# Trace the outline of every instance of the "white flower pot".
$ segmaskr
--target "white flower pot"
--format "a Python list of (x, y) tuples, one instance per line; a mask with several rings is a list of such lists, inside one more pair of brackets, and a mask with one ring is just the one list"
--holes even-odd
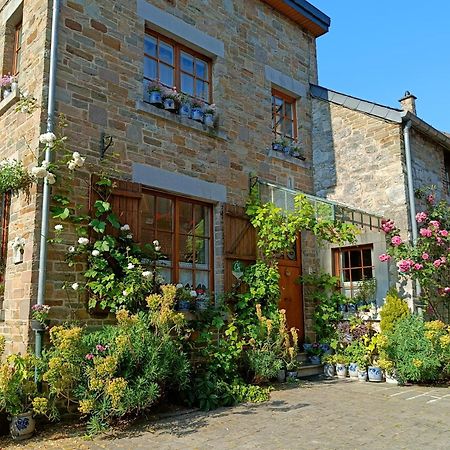
[(348, 367), (348, 369), (349, 377), (352, 379), (358, 379), (358, 367), (357, 363), (350, 363)]
[(338, 378), (346, 378), (347, 376), (347, 366), (348, 365), (339, 363), (337, 364), (336, 365), (336, 371)]
[(366, 382), (367, 380), (367, 370), (360, 370), (359, 368), (358, 373), (358, 381), (362, 382)]
[(20, 414), (12, 417), (10, 427), (10, 432), (11, 436), (14, 440), (19, 441), (24, 440), (29, 438), (33, 435), (35, 428), (35, 421), (33, 417), (31, 412)]
[(334, 377), (335, 373), (335, 366), (332, 364), (327, 363), (325, 364), (324, 365), (324, 375), (329, 378)]
[(374, 382), (382, 382), (383, 380), (383, 374), (381, 368), (380, 368), (376, 366), (369, 366), (368, 369), (368, 375), (369, 381)]

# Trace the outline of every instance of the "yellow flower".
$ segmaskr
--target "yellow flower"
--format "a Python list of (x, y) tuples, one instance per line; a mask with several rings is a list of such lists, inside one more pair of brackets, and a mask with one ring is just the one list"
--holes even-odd
[(89, 399), (85, 400), (81, 400), (79, 404), (78, 410), (83, 414), (88, 414), (93, 410), (94, 406), (94, 402), (92, 399)]
[(425, 334), (425, 336), (428, 340), (432, 340), (435, 336), (436, 335), (435, 331), (425, 331), (424, 336)]
[(256, 314), (259, 321), (262, 322), (262, 313), (261, 306), (260, 304), (256, 304)]
[(420, 368), (423, 364), (423, 362), (421, 360), (417, 359), (413, 359), (413, 361), (412, 361), (414, 366), (417, 366), (415, 367)]
[(426, 322), (425, 324), (425, 328), (429, 330), (440, 331), (445, 329), (446, 327), (446, 326), (442, 321), (436, 320), (434, 321)]
[(116, 356), (109, 355), (105, 357), (94, 357), (94, 363), (95, 369), (97, 373), (100, 377), (112, 376), (116, 369), (118, 364), (118, 360)]
[(48, 407), (48, 399), (43, 397), (35, 397), (32, 402), (32, 406), (35, 413), (44, 415), (47, 413)]
[(127, 386), (127, 382), (124, 378), (116, 378), (110, 381), (107, 386), (106, 391), (107, 395), (111, 396), (112, 406), (117, 408), (119, 404), (125, 393), (125, 390)]
[(450, 345), (450, 335), (445, 335), (440, 337), (440, 342), (443, 347), (449, 347)]
[(98, 378), (91, 378), (89, 381), (89, 389), (95, 391), (99, 391), (103, 389), (104, 385), (104, 381)]
[(1, 357), (5, 349), (5, 341), (6, 341), (4, 336), (2, 335), (0, 335), (0, 357)]

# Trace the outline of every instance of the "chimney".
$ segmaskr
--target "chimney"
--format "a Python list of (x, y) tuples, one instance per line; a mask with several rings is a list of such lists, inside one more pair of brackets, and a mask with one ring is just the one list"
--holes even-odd
[(415, 100), (416, 102), (417, 97), (416, 97), (408, 91), (406, 91), (403, 97), (399, 101), (403, 110), (406, 111), (410, 112), (416, 115), (416, 105)]

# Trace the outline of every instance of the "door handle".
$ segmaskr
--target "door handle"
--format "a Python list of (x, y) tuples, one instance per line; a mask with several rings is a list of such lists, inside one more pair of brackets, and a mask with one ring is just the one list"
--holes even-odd
[(285, 274), (286, 276), (290, 276), (291, 275), (291, 271), (289, 269), (285, 269)]

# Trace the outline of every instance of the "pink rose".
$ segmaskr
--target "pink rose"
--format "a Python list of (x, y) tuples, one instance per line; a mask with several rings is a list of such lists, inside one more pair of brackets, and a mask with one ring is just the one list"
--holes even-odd
[(428, 203), (433, 204), (435, 200), (435, 198), (433, 194), (429, 194), (427, 198)]
[(447, 237), (449, 233), (448, 232), (447, 230), (441, 230), (440, 233), (441, 236), (446, 237)]
[(429, 258), (429, 254), (425, 252), (422, 254), (422, 259), (424, 260), (428, 260)]
[(423, 264), (419, 263), (415, 263), (417, 264), (414, 264), (414, 269), (417, 270), (421, 270), (423, 268)]
[(104, 345), (99, 344), (97, 345), (96, 346), (96, 350), (100, 352), (104, 352), (106, 349), (106, 347), (102, 346)]
[(432, 231), (428, 229), (424, 228), (421, 228), (419, 232), (422, 237), (431, 237), (432, 235)]
[(402, 240), (400, 236), (393, 236), (391, 240), (392, 245), (396, 246), (400, 246), (398, 245), (402, 244)]
[(384, 253), (384, 254), (379, 255), (379, 260), (382, 262), (386, 262), (390, 260), (391, 258), (391, 256), (387, 254)]
[(387, 233), (391, 232), (395, 227), (395, 225), (393, 221), (389, 219), (382, 219), (381, 223), (381, 227), (384, 232)]
[(446, 294), (450, 294), (450, 287), (446, 287), (445, 286), (444, 291)]
[(447, 262), (447, 258), (443, 256), (440, 258), (440, 259), (443, 264), (445, 264)]
[(410, 270), (413, 267), (414, 263), (413, 261), (409, 260), (402, 260), (397, 263), (398, 268), (400, 272), (406, 272)]
[(441, 266), (442, 262), (439, 258), (437, 261), (436, 259), (433, 263), (433, 264), (435, 268), (439, 268)]
[(435, 229), (439, 229), (440, 225), (440, 222), (435, 220), (433, 220), (429, 222), (429, 225), (435, 228)]
[(86, 354), (85, 358), (88, 360), (92, 360), (94, 357), (94, 355), (90, 353)]
[(428, 217), (428, 216), (425, 212), (421, 212), (417, 214), (416, 215), (416, 221), (419, 223), (421, 223), (425, 221)]

